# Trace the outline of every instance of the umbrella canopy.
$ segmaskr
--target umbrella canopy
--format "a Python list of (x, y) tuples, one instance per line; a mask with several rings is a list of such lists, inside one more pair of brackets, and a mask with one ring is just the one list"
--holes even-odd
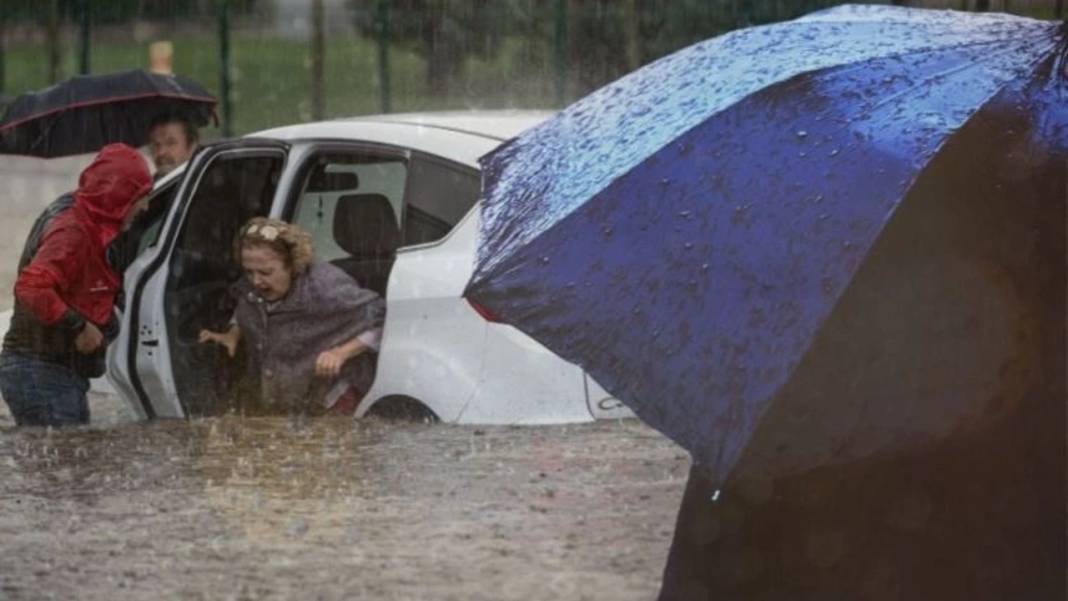
[(1063, 266), (1064, 162), (1068, 126), (1064, 68), (1065, 28), (1059, 24), (1009, 16), (847, 5), (784, 23), (741, 30), (684, 49), (600, 89), (482, 159), (484, 178), (479, 253), (466, 297), (583, 367), (646, 421), (686, 447), (718, 483), (741, 461), (777, 474), (921, 443), (997, 418), (1034, 384), (1036, 288), (1020, 282), (1042, 277), (1034, 268), (1052, 257)]
[(149, 126), (155, 118), (165, 114), (183, 117), (198, 126), (205, 126), (214, 115), (215, 98), (196, 82), (182, 76), (151, 73), (139, 70), (132, 70), (108, 74), (77, 76), (43, 90), (18, 96), (8, 106), (0, 125), (0, 153), (29, 155), (47, 158), (93, 152), (110, 143), (120, 142), (137, 147), (147, 144)]

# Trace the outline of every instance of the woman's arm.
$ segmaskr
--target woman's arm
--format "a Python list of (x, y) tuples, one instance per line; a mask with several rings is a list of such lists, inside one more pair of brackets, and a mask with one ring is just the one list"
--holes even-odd
[(322, 352), (317, 358), (315, 368), (315, 375), (323, 377), (336, 377), (346, 361), (372, 348), (364, 342), (367, 333), (363, 333), (340, 345)]
[(236, 323), (232, 323), (226, 332), (221, 333), (205, 329), (201, 330), (198, 337), (199, 342), (203, 343), (212, 342), (221, 345), (226, 348), (228, 356), (232, 358), (236, 354), (236, 350), (241, 338), (241, 332)]

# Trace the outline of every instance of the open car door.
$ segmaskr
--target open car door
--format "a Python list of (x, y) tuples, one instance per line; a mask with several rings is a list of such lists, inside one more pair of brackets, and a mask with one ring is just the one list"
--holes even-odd
[(270, 210), (287, 157), (288, 145), (274, 140), (244, 139), (210, 146), (193, 158), (180, 184), (175, 189), (167, 207), (149, 205), (159, 214), (158, 222), (146, 228), (137, 243), (137, 251), (124, 276), (125, 306), (119, 338), (110, 345), (107, 371), (112, 384), (143, 418), (188, 416), (214, 413), (224, 408), (234, 366), (219, 345), (200, 344), (197, 339), (200, 329), (225, 330), (234, 307), (228, 288), (241, 274), (233, 255), (233, 239), (241, 225), (254, 216), (266, 216)]

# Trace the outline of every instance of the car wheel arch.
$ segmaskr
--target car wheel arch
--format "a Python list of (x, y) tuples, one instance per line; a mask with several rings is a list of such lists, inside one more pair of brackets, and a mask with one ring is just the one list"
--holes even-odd
[(428, 423), (437, 423), (443, 420), (425, 403), (411, 396), (395, 394), (382, 397), (373, 402), (359, 417), (375, 417), (395, 421), (406, 421)]

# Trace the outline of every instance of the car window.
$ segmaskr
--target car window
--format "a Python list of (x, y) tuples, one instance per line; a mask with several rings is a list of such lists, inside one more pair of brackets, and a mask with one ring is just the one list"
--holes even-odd
[(176, 179), (165, 188), (152, 197), (145, 212), (133, 224), (130, 229), (132, 237), (138, 241), (135, 256), (138, 256), (148, 248), (155, 246), (158, 242), (162, 226), (175, 198), (179, 188), (178, 184), (180, 180)]
[(176, 178), (162, 188), (155, 190), (146, 202), (145, 209), (136, 216), (132, 221), (111, 243), (107, 251), (110, 264), (119, 273), (123, 273), (138, 256), (158, 242), (162, 225), (172, 205), (178, 189), (178, 182)]
[(195, 292), (209, 287), (222, 288), (240, 276), (240, 270), (233, 253), (233, 242), (240, 227), (251, 217), (268, 215), (284, 160), (280, 152), (268, 151), (255, 155), (245, 152), (223, 153), (211, 159), (197, 182), (185, 214), (171, 260), (167, 286), (172, 315), (183, 315), (185, 328), (180, 328), (179, 335), (187, 339), (202, 327), (221, 328), (220, 319), (229, 317), (221, 307), (208, 307), (209, 295)]
[(477, 171), (444, 161), (426, 157), (417, 156), (412, 160), (402, 222), (403, 244), (407, 246), (435, 241), (445, 236), (463, 217), (478, 199), (480, 192), (480, 179)]
[[(396, 156), (379, 154), (369, 151), (319, 153), (310, 158), (303, 168), (302, 182), (291, 220), (306, 229), (312, 235), (316, 256), (321, 260), (332, 261), (349, 257), (360, 252), (356, 247), (364, 244), (362, 239), (383, 237), (378, 227), (387, 228), (401, 222), (402, 204), (408, 172), (407, 160)], [(352, 218), (374, 214), (376, 207), (383, 213), (374, 226), (365, 219), (358, 223), (352, 223)]]

